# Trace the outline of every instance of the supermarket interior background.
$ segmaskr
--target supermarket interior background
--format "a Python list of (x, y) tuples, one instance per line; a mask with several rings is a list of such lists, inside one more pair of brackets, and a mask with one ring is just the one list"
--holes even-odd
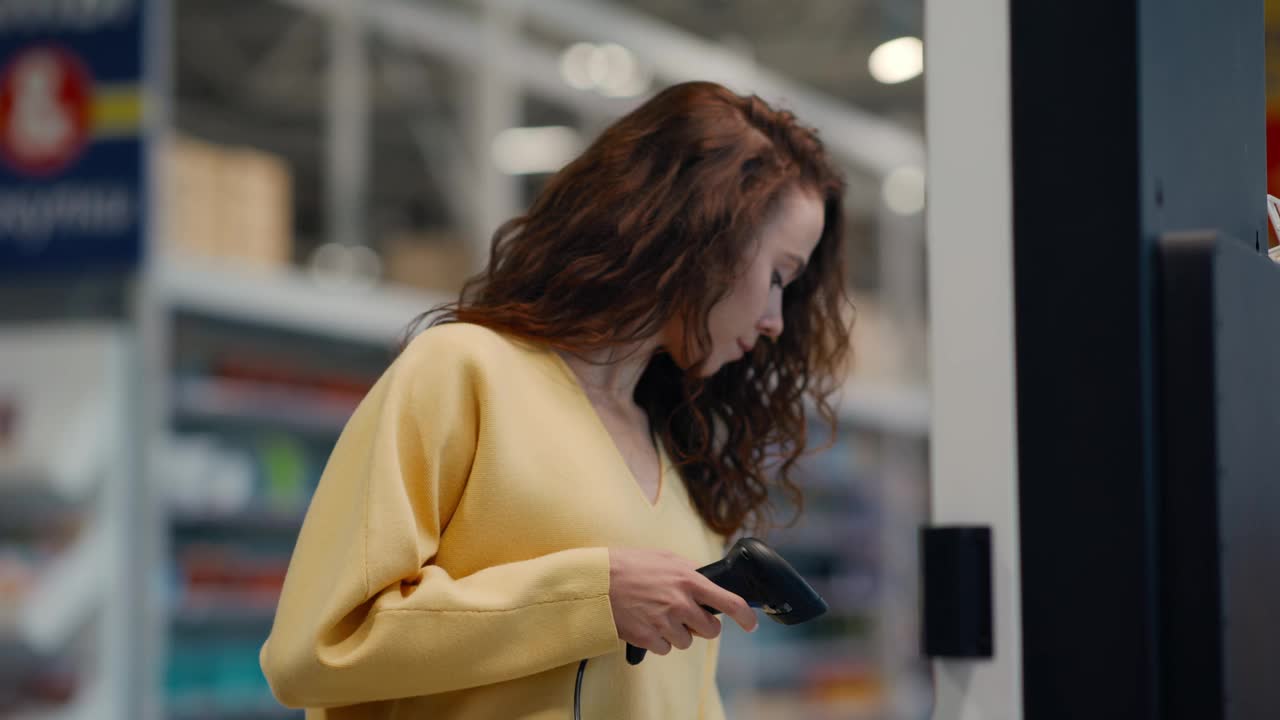
[[(841, 394), (836, 442), (801, 465), (807, 510), (797, 522), (766, 537), (830, 602), (828, 615), (795, 629), (767, 623), (751, 637), (725, 624), (719, 679), (728, 715), (734, 719), (928, 718), (933, 700), (929, 665), (920, 653), (918, 530), (929, 518), (930, 413), (925, 212), (924, 0), (190, 0), (0, 1), (0, 467), (0, 718), (301, 718), (275, 702), (257, 664), (302, 515), (334, 441), (356, 404), (391, 360), (407, 324), (421, 312), (456, 295), (466, 277), (484, 266), (493, 229), (525, 208), (550, 176), (607, 125), (664, 85), (707, 78), (778, 102), (818, 129), (846, 177), (847, 276), (854, 305), (856, 362)], [(66, 115), (40, 107), (41, 82), (54, 83)]]

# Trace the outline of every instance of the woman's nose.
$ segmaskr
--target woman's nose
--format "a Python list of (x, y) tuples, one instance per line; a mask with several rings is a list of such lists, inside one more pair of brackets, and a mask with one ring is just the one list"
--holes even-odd
[(780, 313), (776, 314), (771, 312), (759, 321), (757, 328), (761, 334), (773, 340), (777, 339), (783, 331), (783, 321)]

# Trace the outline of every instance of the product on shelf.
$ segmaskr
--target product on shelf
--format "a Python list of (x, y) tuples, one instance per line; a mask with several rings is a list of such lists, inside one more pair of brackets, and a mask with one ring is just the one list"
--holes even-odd
[(164, 228), (157, 235), (173, 248), (188, 255), (265, 268), (280, 268), (288, 265), (293, 255), (293, 208), (291, 171), (282, 158), (264, 151), (242, 147), (226, 147), (189, 137), (175, 136), (163, 143), (161, 151), (168, 193), (165, 199)]
[(69, 707), (75, 699), (82, 683), (79, 671), (68, 663), (48, 662), (43, 664), (29, 666), (17, 673), (6, 673), (0, 677), (0, 717), (56, 716), (59, 710)]
[(440, 232), (397, 233), (383, 241), (386, 261), (384, 265), (386, 279), (391, 282), (427, 290), (452, 294), (458, 292), (472, 271), (471, 260), (466, 242), (455, 234)]
[(228, 514), (242, 510), (249, 505), (253, 497), (254, 482), (252, 460), (246, 453), (225, 447), (213, 436), (201, 434), (170, 436), (158, 446), (156, 462), (157, 477), (162, 478), (167, 492), (170, 507), (192, 513)]
[(273, 553), (225, 543), (190, 543), (180, 550), (177, 559), (179, 574), (182, 582), (179, 606), (188, 609), (212, 609), (232, 612), (241, 611), (254, 614), (274, 609), (283, 581), (288, 562), (287, 553)]

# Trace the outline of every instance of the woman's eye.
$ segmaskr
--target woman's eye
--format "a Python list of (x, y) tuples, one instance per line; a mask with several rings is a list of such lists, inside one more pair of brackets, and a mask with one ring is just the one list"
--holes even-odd
[(772, 274), (771, 279), (771, 286), (783, 287), (783, 280), (780, 272), (775, 270)]

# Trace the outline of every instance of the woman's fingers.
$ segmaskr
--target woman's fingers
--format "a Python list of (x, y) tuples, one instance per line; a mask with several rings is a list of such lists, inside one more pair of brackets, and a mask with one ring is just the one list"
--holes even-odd
[(687, 650), (692, 644), (692, 635), (689, 629), (685, 625), (676, 623), (677, 624), (668, 624), (663, 631), (663, 637), (672, 646), (681, 650)]
[(745, 631), (752, 632), (757, 628), (758, 621), (754, 612), (745, 600), (736, 594), (722, 588), (698, 573), (700, 580), (695, 586), (693, 594), (696, 602), (715, 609), (730, 617), (742, 627)]
[(694, 635), (707, 639), (714, 639), (720, 634), (721, 626), (719, 619), (699, 606), (687, 613), (683, 620), (684, 624)]
[(619, 637), (636, 646), (661, 655), (669, 654), (673, 648), (684, 650), (691, 647), (695, 636), (707, 639), (717, 638), (722, 630), (722, 621), (710, 611), (726, 613), (748, 631), (757, 625), (755, 613), (741, 597), (718, 586), (697, 571), (690, 561), (670, 552), (630, 548), (610, 548), (610, 603)]
[(644, 637), (644, 642), (636, 643), (640, 646), (658, 655), (666, 655), (672, 650), (672, 645), (658, 633), (653, 633)]

